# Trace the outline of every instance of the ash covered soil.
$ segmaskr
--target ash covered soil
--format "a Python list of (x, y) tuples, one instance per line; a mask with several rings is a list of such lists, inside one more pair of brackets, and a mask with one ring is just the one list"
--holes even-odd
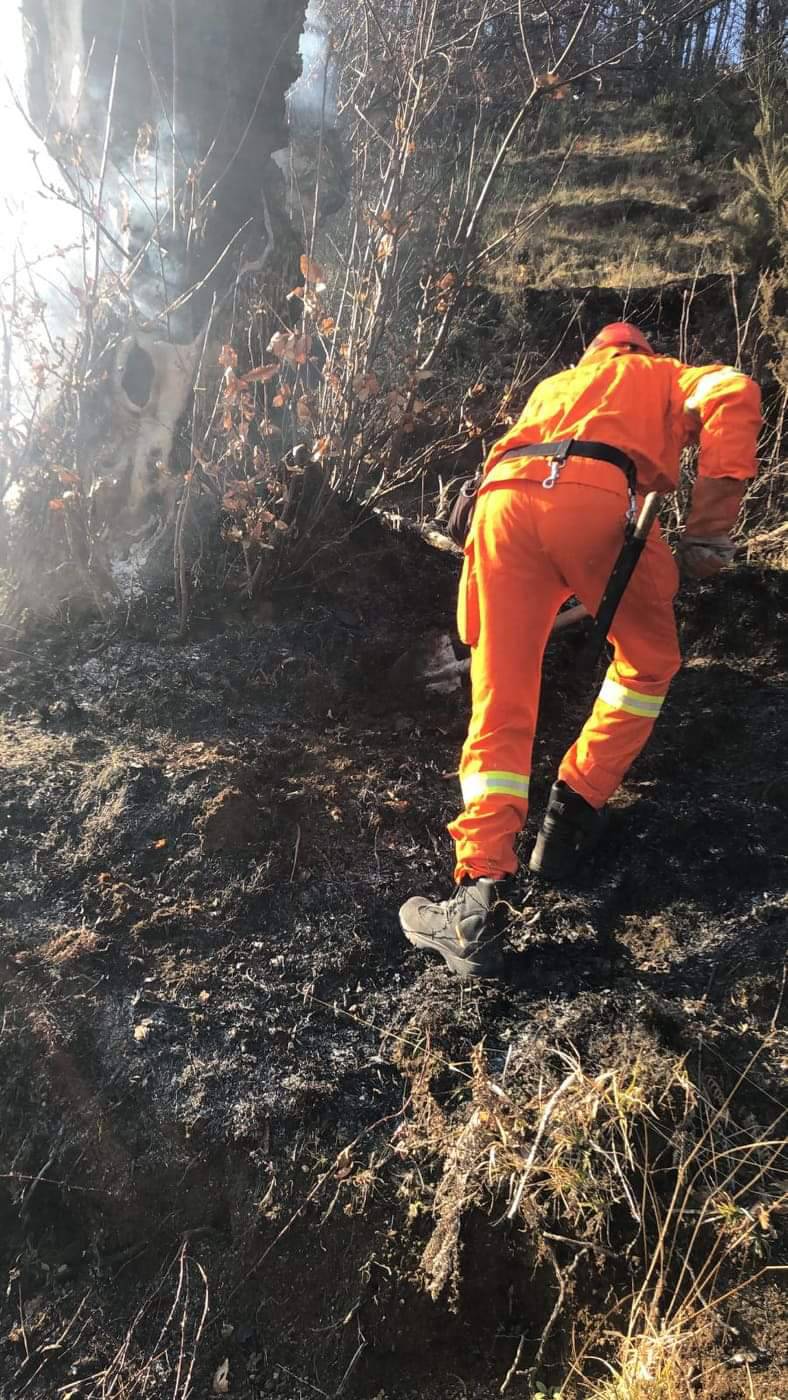
[[(467, 694), (429, 695), (390, 666), (420, 631), (450, 624), (455, 568), (421, 544), (370, 531), (323, 587), (282, 592), (263, 621), (205, 612), (184, 641), (164, 640), (168, 606), (140, 605), (115, 622), (52, 627), (3, 644), (0, 683), (0, 1397), (176, 1396), (220, 1394), (224, 1364), (230, 1395), (493, 1396), (526, 1338), (508, 1393), (531, 1395), (528, 1367), (557, 1299), (554, 1275), (525, 1227), (503, 1224), (506, 1201), (472, 1202), (459, 1223), (451, 1278), (425, 1265), (442, 1165), (408, 1146), (408, 1120), (425, 1110), (414, 1063), (440, 1065), (428, 1100), (446, 1123), (467, 1117), (469, 1069), (481, 1043), (490, 1077), (543, 1097), (564, 1078), (570, 1053), (592, 1074), (616, 1065), (681, 1060), (735, 1135), (780, 1121), (788, 1056), (782, 978), (786, 950), (788, 786), (785, 770), (785, 574), (743, 568), (687, 591), (680, 608), (685, 660), (650, 746), (614, 803), (613, 834), (589, 875), (560, 893), (520, 878), (509, 984), (465, 987), (402, 941), (395, 911), (412, 891), (448, 892), (451, 860), (445, 826), (457, 803), (456, 765), (467, 713)], [(749, 1272), (763, 1277), (715, 1316), (712, 1359), (696, 1394), (776, 1396), (785, 1392), (788, 1316), (773, 1270), (787, 1261), (785, 1214), (774, 1209)], [(637, 1228), (622, 1206), (575, 1269), (580, 1219), (554, 1214), (559, 1264), (572, 1273), (565, 1312), (540, 1357), (541, 1372), (564, 1375), (573, 1332), (609, 1324), (622, 1279), (638, 1271)], [(527, 852), (561, 751), (589, 708), (592, 689), (574, 673), (581, 639), (565, 635), (547, 655)]]

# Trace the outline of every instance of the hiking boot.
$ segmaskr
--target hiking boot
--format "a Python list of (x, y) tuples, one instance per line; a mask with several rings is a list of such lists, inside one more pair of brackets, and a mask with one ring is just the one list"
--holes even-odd
[(406, 938), (415, 946), (441, 955), (452, 971), (462, 978), (499, 976), (503, 970), (502, 938), (507, 906), (501, 901), (509, 881), (483, 877), (473, 880), (466, 877), (458, 884), (452, 897), (436, 904), (421, 896), (413, 896), (400, 908), (400, 922)]
[(594, 850), (607, 829), (609, 818), (605, 809), (597, 810), (559, 779), (552, 787), (547, 809), (529, 864), (530, 871), (548, 880), (560, 881), (570, 876), (578, 865)]

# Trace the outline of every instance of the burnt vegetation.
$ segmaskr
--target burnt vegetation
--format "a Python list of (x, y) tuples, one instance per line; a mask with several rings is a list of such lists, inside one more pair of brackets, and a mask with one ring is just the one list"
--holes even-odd
[[(559, 5), (332, 0), (236, 7), (58, 4), (28, 2), (29, 116), (47, 201), (77, 215), (74, 245), (52, 255), (69, 289), (67, 326), (21, 243), (3, 271), (0, 456), (0, 1396), (9, 1400), (181, 1400), (209, 1394), (557, 1400), (769, 1400), (785, 1390), (786, 1142), (785, 652), (786, 164), (782, 12), (770, 3)], [(685, 586), (678, 603), (685, 661), (652, 742), (614, 802), (612, 836), (591, 875), (559, 894), (520, 877), (512, 904), (510, 982), (466, 987), (406, 949), (395, 913), (407, 893), (444, 888), (467, 701), (448, 630), (458, 565), (441, 532), (453, 490), (516, 415), (538, 377), (573, 361), (602, 321), (636, 319), (664, 352), (736, 363), (764, 385), (761, 471), (743, 506), (737, 563), (716, 583)], [(546, 664), (527, 851), (560, 753), (591, 703), (576, 666), (583, 638), (569, 628), (552, 642)], [(79, 16), (81, 80), (64, 86), (56, 41), (66, 13)], [(443, 667), (438, 689), (413, 668), (414, 640)], [(681, 525), (686, 486), (663, 512), (669, 538)]]

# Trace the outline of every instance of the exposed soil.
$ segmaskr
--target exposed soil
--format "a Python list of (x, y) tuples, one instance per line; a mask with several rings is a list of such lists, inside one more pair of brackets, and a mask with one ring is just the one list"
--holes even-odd
[[(684, 1054), (690, 1080), (720, 1094), (735, 1135), (778, 1123), (788, 1057), (782, 980), (787, 928), (788, 779), (784, 771), (786, 574), (743, 569), (689, 590), (681, 605), (685, 661), (651, 745), (615, 802), (613, 835), (592, 871), (570, 891), (546, 891), (520, 880), (509, 984), (465, 988), (402, 941), (396, 907), (413, 890), (447, 891), (451, 858), (444, 828), (457, 803), (455, 769), (468, 706), (465, 694), (429, 695), (391, 678), (391, 666), (418, 630), (450, 622), (455, 565), (409, 537), (392, 541), (370, 525), (325, 586), (281, 595), (267, 624), (205, 615), (186, 642), (160, 641), (166, 614), (142, 610), (115, 628), (49, 629), (2, 647), (0, 746), (0, 1397), (208, 1395), (226, 1358), (230, 1395), (496, 1395), (523, 1336), (522, 1363), (507, 1393), (530, 1395), (526, 1371), (556, 1301), (554, 1272), (529, 1231), (476, 1204), (460, 1223), (459, 1266), (431, 1298), (421, 1262), (432, 1233), (440, 1164), (408, 1148), (407, 1125), (434, 1104), (450, 1123), (468, 1116), (467, 1070), (481, 1041), (490, 1074), (520, 1087), (559, 1083), (570, 1050), (593, 1073), (636, 1059), (653, 1073)], [(785, 1214), (775, 1209), (754, 1260), (729, 1259), (732, 1274), (765, 1272), (745, 1296), (722, 1309), (698, 1365), (698, 1396), (785, 1395), (788, 1311), (772, 1269), (788, 1260)], [(587, 1248), (541, 1369), (561, 1380), (575, 1336), (599, 1340), (643, 1262), (623, 1249), (637, 1234), (623, 1207), (596, 1255)], [(561, 751), (587, 708), (592, 687), (574, 673), (580, 639), (567, 635), (548, 655), (528, 843)], [(444, 1067), (426, 1094), (414, 1067), (428, 1054)], [(557, 1247), (562, 1268), (576, 1258), (571, 1239)]]

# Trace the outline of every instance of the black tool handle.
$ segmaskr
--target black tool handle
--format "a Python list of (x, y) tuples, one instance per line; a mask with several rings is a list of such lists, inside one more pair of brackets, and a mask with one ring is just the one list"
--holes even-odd
[(635, 526), (627, 538), (615, 563), (602, 597), (583, 654), (583, 662), (590, 667), (595, 665), (603, 648), (617, 610), (633, 572), (642, 553), (651, 528), (658, 513), (659, 503), (658, 493), (650, 492), (646, 496)]

